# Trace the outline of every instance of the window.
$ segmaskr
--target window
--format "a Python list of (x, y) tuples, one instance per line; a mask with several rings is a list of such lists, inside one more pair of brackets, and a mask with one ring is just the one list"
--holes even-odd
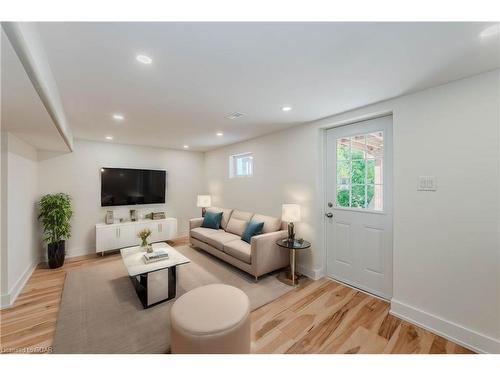
[(383, 136), (382, 131), (372, 133), (357, 135), (350, 137), (345, 137), (337, 139), (337, 161), (336, 165), (337, 187), (337, 207), (345, 207), (359, 208), (379, 211), (383, 211), (383, 157), (384, 153)]
[(241, 153), (243, 154), (238, 154), (230, 156), (229, 165), (229, 174), (230, 178), (239, 177), (245, 177), (252, 176), (253, 172), (253, 153)]

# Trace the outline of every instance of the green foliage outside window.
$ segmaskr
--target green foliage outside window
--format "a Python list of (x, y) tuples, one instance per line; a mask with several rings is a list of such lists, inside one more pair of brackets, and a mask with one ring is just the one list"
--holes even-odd
[[(368, 207), (374, 196), (374, 192), (375, 172), (375, 160), (365, 160), (365, 156), (364, 151), (356, 149), (350, 150), (348, 146), (342, 144), (338, 144), (337, 149), (337, 205), (341, 207), (359, 207), (363, 208)], [(367, 202), (365, 202), (365, 183), (366, 185), (366, 194)], [(350, 201), (350, 193), (351, 195), (351, 204)]]

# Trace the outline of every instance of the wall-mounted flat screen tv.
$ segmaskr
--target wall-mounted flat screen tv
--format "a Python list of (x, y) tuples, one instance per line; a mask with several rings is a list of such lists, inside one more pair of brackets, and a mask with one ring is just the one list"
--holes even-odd
[(124, 168), (101, 168), (101, 207), (114, 206), (152, 204), (165, 203), (166, 189), (166, 171), (162, 170), (128, 169)]

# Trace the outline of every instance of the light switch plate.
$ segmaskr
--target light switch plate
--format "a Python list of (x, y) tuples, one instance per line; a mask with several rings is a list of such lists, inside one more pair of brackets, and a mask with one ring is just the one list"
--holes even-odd
[(435, 176), (419, 176), (418, 181), (417, 190), (420, 191), (436, 191), (437, 189), (437, 181)]

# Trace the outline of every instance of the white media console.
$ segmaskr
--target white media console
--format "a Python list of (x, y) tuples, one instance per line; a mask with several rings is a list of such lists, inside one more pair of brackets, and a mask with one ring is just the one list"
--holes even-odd
[(106, 251), (119, 249), (131, 246), (136, 246), (140, 244), (140, 239), (136, 236), (142, 229), (149, 229), (153, 232), (147, 241), (151, 243), (164, 241), (173, 239), (177, 237), (177, 218), (167, 218), (156, 220), (146, 219), (121, 223), (109, 224), (102, 223), (96, 224), (96, 252), (101, 252), (102, 254)]

